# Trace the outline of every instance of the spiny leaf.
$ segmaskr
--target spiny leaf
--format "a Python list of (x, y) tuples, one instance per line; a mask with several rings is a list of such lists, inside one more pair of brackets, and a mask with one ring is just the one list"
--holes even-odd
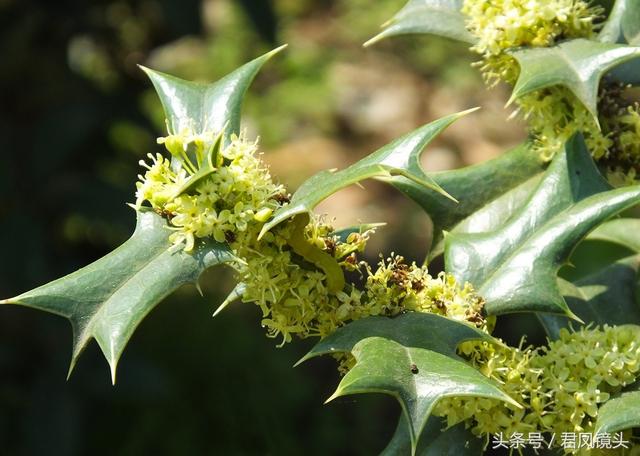
[(463, 0), (409, 0), (407, 4), (390, 20), (383, 26), (384, 30), (365, 44), (366, 47), (388, 37), (407, 34), (433, 34), (472, 44), (476, 41), (475, 37), (466, 29), (464, 16), (461, 11)]
[[(640, 256), (635, 255), (616, 262), (597, 272), (574, 283), (559, 279), (559, 288), (572, 312), (580, 318), (585, 324), (607, 325), (619, 325), (629, 323), (640, 324), (640, 306), (637, 300), (638, 274), (640, 266)], [(566, 317), (551, 315), (538, 315), (549, 337), (557, 340), (561, 328), (569, 327), (569, 321)]]
[[(476, 456), (482, 453), (483, 441), (477, 438), (466, 428), (464, 422), (446, 429), (446, 422), (436, 416), (430, 416), (418, 442), (416, 452), (416, 456)], [(405, 416), (402, 415), (392, 439), (379, 456), (398, 456), (411, 454), (411, 442), (408, 425)]]
[(240, 111), (245, 92), (263, 65), (273, 56), (286, 47), (286, 44), (248, 63), (214, 83), (207, 84), (188, 81), (166, 74), (143, 67), (155, 87), (164, 108), (170, 132), (176, 134), (186, 128), (190, 128), (197, 133), (208, 132), (219, 132), (224, 129), (227, 138), (234, 133), (238, 134), (240, 130)]
[(448, 193), (460, 201), (458, 203), (442, 198), (438, 193), (417, 184), (401, 176), (397, 176), (390, 179), (391, 184), (423, 208), (431, 220), (433, 227), (432, 245), (435, 246), (428, 257), (433, 258), (443, 252), (438, 243), (441, 239), (443, 230), (454, 232), (480, 232), (495, 228), (497, 223), (504, 221), (522, 203), (522, 199), (528, 195), (529, 189), (525, 183), (541, 175), (545, 167), (537, 153), (531, 149), (529, 143), (525, 143), (490, 161), (454, 170), (431, 173), (432, 178)]
[(557, 85), (562, 85), (570, 89), (597, 120), (598, 87), (601, 77), (612, 68), (623, 63), (640, 56), (640, 47), (635, 47), (599, 42), (583, 39), (576, 39), (560, 43), (554, 47), (540, 48), (530, 48), (511, 52), (520, 65), (520, 73), (516, 83), (509, 103), (524, 95), (540, 89)]
[[(522, 207), (540, 181), (541, 173), (534, 176), (506, 192), (490, 202), (453, 227), (448, 233), (452, 234), (469, 233), (481, 233), (491, 231), (498, 228)], [(444, 252), (444, 242), (441, 240), (432, 250), (429, 255), (429, 259), (434, 258)]]
[(234, 288), (216, 310), (213, 315), (213, 317), (217, 316), (226, 308), (231, 304), (236, 301), (240, 299), (244, 293), (246, 289), (246, 283), (239, 282)]
[(510, 312), (533, 311), (565, 314), (574, 317), (563, 298), (557, 285), (556, 274), (561, 265), (566, 262), (574, 246), (599, 224), (623, 210), (640, 202), (640, 185), (613, 190), (600, 175), (587, 151), (581, 136), (574, 136), (556, 156), (533, 193), (520, 210), (500, 228), (487, 233), (465, 234), (450, 234), (445, 237), (445, 256), (446, 270), (454, 274), (460, 283), (470, 282), (487, 301), (486, 308), (489, 314), (501, 314)]
[(611, 434), (636, 427), (640, 427), (640, 382), (631, 388), (631, 390), (622, 393), (618, 396), (609, 400), (599, 408), (597, 420), (595, 426), (595, 433), (607, 433)]
[(492, 381), (466, 363), (427, 349), (404, 346), (392, 340), (379, 337), (369, 337), (358, 342), (351, 351), (356, 360), (356, 364), (344, 377), (330, 400), (340, 396), (373, 392), (389, 394), (397, 398), (408, 421), (412, 445), (412, 453), (415, 453), (418, 439), (427, 421), (436, 402), (442, 398), (467, 396), (484, 397), (507, 402), (518, 405)]
[[(638, 276), (640, 265), (640, 242), (637, 235), (640, 231), (640, 220), (636, 219), (621, 218), (605, 222), (587, 236), (586, 241), (606, 242), (622, 246), (636, 253), (606, 266), (573, 283), (559, 278), (559, 287), (570, 309), (586, 324), (593, 323), (597, 325), (618, 325), (628, 323), (640, 324), (640, 304), (637, 298)], [(560, 329), (569, 325), (569, 320), (563, 316), (545, 315), (538, 315), (549, 336), (554, 339), (558, 337)]]
[(473, 340), (496, 341), (491, 336), (469, 325), (461, 323), (435, 314), (410, 312), (393, 318), (381, 317), (370, 317), (355, 321), (340, 329), (316, 344), (296, 365), (318, 356), (334, 353), (350, 352), (359, 341), (367, 337), (380, 337), (392, 340), (405, 346), (411, 346), (425, 348), (448, 356), (457, 357), (456, 350), (457, 346), (464, 341)]
[[(184, 283), (195, 282), (204, 270), (217, 264), (231, 260), (233, 256), (226, 245), (210, 242), (199, 242), (195, 251), (191, 254), (175, 250), (169, 240), (170, 232), (164, 220), (153, 212), (139, 211), (137, 227), (132, 237), (115, 251), (94, 263), (65, 277), (1, 303), (28, 306), (67, 317), (71, 322), (74, 332), (74, 345), (70, 373), (82, 351), (91, 339), (95, 338), (109, 363), (114, 381), (117, 363), (128, 341), (139, 323), (162, 299)], [(145, 68), (157, 91), (164, 107), (170, 132), (178, 133), (186, 127), (197, 133), (212, 131), (228, 135), (239, 132), (241, 102), (247, 88), (263, 64), (282, 47), (250, 62), (214, 84), (193, 83)], [(217, 154), (221, 138), (216, 138), (204, 164), (202, 174), (196, 174), (194, 182), (213, 171), (213, 153)]]
[(233, 255), (225, 245), (212, 242), (200, 242), (191, 254), (175, 249), (169, 239), (171, 233), (163, 219), (152, 211), (138, 211), (136, 230), (129, 240), (108, 255), (85, 267), (64, 277), (0, 303), (21, 305), (41, 310), (65, 317), (70, 320), (75, 335), (70, 374), (79, 356), (92, 338), (96, 339), (111, 368), (114, 383), (118, 360), (135, 329), (147, 314), (163, 299), (183, 284), (194, 283), (205, 269), (232, 259)]
[(632, 45), (636, 45), (640, 44), (640, 3), (636, 0), (617, 0), (604, 26), (598, 36), (598, 40), (607, 43), (626, 43)]
[(399, 400), (408, 423), (412, 452), (436, 402), (443, 397), (458, 396), (471, 396), (486, 397), (508, 402), (519, 406), (495, 384), (459, 358), (455, 352), (458, 345), (465, 340), (478, 340), (495, 341), (491, 336), (471, 326), (433, 314), (408, 313), (394, 318), (372, 317), (356, 321), (338, 330), (320, 342), (300, 362), (319, 355), (331, 353), (351, 353), (356, 359), (356, 364), (342, 380), (336, 391), (328, 401), (341, 395), (374, 392), (390, 394)]
[(473, 109), (439, 119), (408, 134), (387, 145), (345, 169), (337, 172), (323, 171), (313, 176), (304, 182), (293, 195), (289, 204), (277, 210), (271, 220), (265, 224), (261, 232), (260, 237), (276, 225), (298, 214), (309, 213), (320, 202), (339, 190), (368, 178), (386, 178), (396, 175), (401, 175), (424, 187), (448, 196), (425, 172), (420, 164), (420, 156), (425, 147), (440, 133), (459, 118), (475, 110)]

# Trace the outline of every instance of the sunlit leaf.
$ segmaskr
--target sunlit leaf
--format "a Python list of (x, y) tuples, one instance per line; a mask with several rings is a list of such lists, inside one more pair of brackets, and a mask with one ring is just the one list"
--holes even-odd
[(287, 46), (282, 46), (244, 65), (228, 75), (213, 83), (203, 83), (188, 81), (147, 68), (142, 67), (151, 80), (161, 100), (171, 133), (176, 134), (187, 128), (192, 129), (195, 133), (208, 132), (219, 132), (224, 130), (227, 137), (234, 133), (238, 134), (240, 130), (240, 117), (243, 98), (249, 86), (263, 65), (272, 57)]
[(508, 402), (520, 407), (494, 383), (458, 357), (455, 353), (457, 346), (465, 340), (479, 340), (496, 341), (490, 336), (471, 326), (433, 314), (409, 313), (393, 318), (371, 317), (356, 321), (338, 330), (320, 342), (301, 361), (324, 354), (333, 353), (350, 353), (356, 358), (356, 364), (343, 378), (335, 392), (329, 400), (343, 395), (366, 393), (382, 393), (391, 395), (399, 400), (406, 420), (411, 441), (412, 454), (416, 449), (417, 443), (436, 402), (444, 397), (461, 396), (485, 397)]
[(311, 212), (315, 206), (328, 197), (343, 188), (369, 178), (375, 178), (382, 179), (400, 175), (423, 187), (436, 191), (442, 196), (446, 194), (423, 169), (420, 163), (420, 156), (425, 147), (439, 134), (450, 125), (464, 115), (472, 111), (470, 110), (445, 117), (428, 124), (408, 134), (385, 146), (345, 169), (340, 171), (323, 171), (311, 177), (302, 184), (293, 195), (289, 204), (277, 210), (271, 220), (264, 225), (261, 236), (275, 226), (282, 222), (299, 214)]
[(566, 145), (563, 151), (559, 151), (537, 186), (523, 206), (499, 228), (485, 233), (449, 234), (445, 239), (445, 254), (446, 270), (455, 275), (460, 283), (470, 282), (487, 301), (486, 308), (489, 314), (501, 314), (511, 312), (534, 311), (573, 315), (562, 296), (557, 283), (557, 271), (567, 260), (572, 250), (592, 229), (616, 214), (640, 202), (640, 189), (638, 185), (613, 190), (599, 174), (580, 136), (575, 136)]
[(529, 48), (513, 51), (512, 55), (518, 62), (520, 66), (520, 73), (512, 93), (511, 101), (534, 91), (553, 86), (562, 85), (571, 90), (596, 119), (597, 117), (598, 88), (602, 76), (614, 67), (640, 56), (640, 47), (604, 43), (583, 39), (576, 39), (562, 42), (552, 47)]
[(494, 229), (505, 221), (523, 203), (544, 170), (544, 164), (529, 143), (525, 143), (491, 161), (453, 170), (431, 173), (432, 178), (437, 183), (458, 201), (458, 203), (441, 197), (438, 193), (417, 184), (401, 176), (390, 179), (392, 185), (418, 204), (428, 215), (432, 223), (432, 249), (428, 257), (432, 258), (442, 253), (441, 241), (444, 229), (451, 232), (480, 232)]
[(74, 335), (74, 344), (70, 372), (90, 339), (95, 339), (110, 365), (114, 383), (118, 360), (131, 336), (144, 317), (162, 300), (182, 285), (196, 282), (202, 271), (234, 258), (226, 245), (213, 242), (199, 242), (192, 253), (186, 253), (180, 249), (175, 249), (169, 240), (171, 232), (167, 227), (165, 220), (151, 211), (138, 212), (137, 228), (130, 239), (108, 255), (87, 266), (64, 277), (0, 303), (26, 306), (62, 316), (70, 320)]
[(428, 34), (437, 35), (472, 44), (477, 40), (465, 27), (465, 18), (461, 11), (463, 0), (409, 0), (407, 4), (390, 20), (384, 26), (384, 30), (364, 44), (369, 45), (388, 37), (407, 34)]

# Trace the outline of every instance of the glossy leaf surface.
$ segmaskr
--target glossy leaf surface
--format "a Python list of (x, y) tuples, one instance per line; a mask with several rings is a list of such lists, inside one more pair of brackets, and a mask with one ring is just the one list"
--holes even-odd
[(517, 60), (520, 66), (520, 73), (512, 93), (510, 102), (530, 92), (557, 85), (562, 85), (570, 89), (590, 112), (597, 119), (598, 88), (602, 76), (614, 67), (640, 56), (640, 48), (630, 46), (599, 42), (583, 39), (576, 39), (563, 42), (553, 47), (541, 48), (528, 48), (512, 52), (513, 57)]
[(312, 357), (330, 353), (350, 353), (356, 358), (356, 364), (343, 378), (336, 391), (329, 400), (343, 395), (376, 392), (392, 395), (399, 400), (407, 421), (412, 451), (416, 451), (417, 441), (425, 426), (435, 403), (443, 397), (458, 396), (474, 396), (491, 398), (517, 404), (492, 381), (464, 362), (455, 353), (456, 348), (462, 341), (475, 339), (493, 341), (490, 336), (466, 324), (457, 322), (434, 314), (409, 313), (393, 318), (371, 317), (356, 321), (338, 330), (317, 344), (301, 362)]
[(437, 184), (423, 169), (420, 163), (420, 156), (425, 147), (440, 133), (458, 119), (471, 111), (466, 111), (442, 118), (426, 125), (408, 134), (385, 146), (342, 171), (323, 171), (311, 177), (302, 184), (293, 195), (289, 204), (277, 210), (271, 220), (264, 225), (261, 236), (276, 225), (296, 215), (311, 212), (316, 205), (334, 193), (348, 186), (369, 178), (387, 178), (400, 175), (414, 182), (419, 186), (433, 190), (444, 198), (442, 189)]
[[(581, 319), (585, 324), (607, 325), (619, 325), (629, 323), (640, 324), (640, 306), (637, 300), (638, 274), (640, 267), (640, 257), (635, 255), (616, 262), (591, 275), (573, 283), (560, 279), (559, 284), (560, 289), (571, 311)], [(565, 317), (553, 315), (538, 315), (548, 335), (554, 340), (558, 337), (560, 329), (569, 326), (570, 320)], [(576, 327), (576, 322), (571, 322), (572, 327)]]
[[(432, 245), (436, 245), (442, 238), (442, 230), (455, 230), (458, 224), (489, 207), (493, 201), (498, 200), (529, 179), (543, 171), (543, 164), (536, 153), (530, 150), (530, 145), (525, 143), (495, 159), (482, 163), (458, 169), (432, 173), (430, 174), (436, 183), (457, 200), (458, 203), (441, 197), (437, 192), (416, 184), (400, 175), (389, 180), (392, 185), (420, 206), (428, 214), (433, 226), (433, 238)], [(495, 226), (495, 224), (504, 222), (508, 214), (501, 214), (492, 212), (485, 221), (484, 226)], [(438, 255), (443, 251), (441, 247), (432, 252), (431, 257)]]
[(384, 26), (384, 30), (364, 45), (369, 45), (386, 38), (399, 35), (410, 34), (428, 34), (437, 35), (472, 44), (477, 40), (465, 27), (465, 18), (461, 11), (463, 0), (409, 0), (407, 4), (390, 20)]
[(567, 260), (573, 248), (596, 226), (625, 209), (640, 202), (640, 186), (633, 186), (612, 190), (596, 169), (581, 137), (575, 136), (566, 145), (563, 151), (559, 152), (526, 203), (500, 228), (486, 233), (466, 234), (449, 234), (445, 240), (445, 254), (446, 270), (454, 274), (461, 283), (470, 282), (487, 301), (486, 309), (491, 314), (528, 311), (546, 312), (572, 315), (558, 288), (556, 275), (558, 270)]
[(163, 299), (182, 285), (196, 282), (201, 273), (208, 268), (230, 260), (234, 257), (224, 244), (200, 242), (191, 254), (175, 249), (169, 240), (170, 231), (167, 227), (165, 220), (151, 211), (138, 212), (137, 226), (132, 237), (110, 254), (83, 268), (66, 276), (1, 303), (25, 306), (62, 316), (70, 320), (74, 335), (74, 344), (70, 372), (81, 353), (92, 338), (96, 339), (111, 368), (113, 382), (118, 361), (126, 345), (136, 328), (146, 315)]
[(240, 130), (240, 117), (243, 98), (249, 86), (263, 65), (273, 56), (286, 46), (282, 46), (244, 65), (223, 78), (213, 83), (200, 83), (185, 80), (147, 68), (142, 67), (151, 80), (161, 100), (171, 134), (177, 134), (187, 127), (196, 133), (207, 132), (213, 132), (217, 133), (224, 130), (227, 137), (234, 133), (238, 134)]

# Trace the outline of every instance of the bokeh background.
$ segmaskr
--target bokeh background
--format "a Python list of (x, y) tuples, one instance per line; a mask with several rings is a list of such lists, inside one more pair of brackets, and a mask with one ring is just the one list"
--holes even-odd
[[(267, 64), (250, 91), (244, 107), (244, 126), (250, 136), (258, 136), (274, 175), (293, 190), (307, 177), (322, 169), (346, 166), (405, 132), (437, 117), (476, 106), (484, 108), (448, 129), (424, 154), (424, 167), (430, 170), (449, 169), (492, 158), (524, 138), (523, 125), (507, 120), (505, 88), (486, 90), (465, 45), (433, 37), (397, 38), (366, 49), (361, 46), (403, 4), (403, 0), (184, 0), (98, 1), (0, 0), (0, 286), (0, 297), (12, 296), (75, 270), (104, 255), (126, 239), (134, 227), (134, 213), (124, 203), (132, 201), (139, 159), (159, 149), (154, 140), (164, 132), (163, 112), (138, 63), (188, 79), (215, 80), (245, 62), (285, 42), (290, 48)], [(368, 396), (344, 398), (322, 406), (338, 380), (333, 360), (324, 358), (295, 369), (291, 366), (314, 342), (302, 340), (277, 350), (275, 341), (264, 336), (257, 307), (237, 304), (213, 320), (210, 314), (233, 285), (231, 273), (216, 270), (203, 277), (204, 298), (187, 286), (165, 301), (140, 325), (121, 361), (117, 386), (111, 386), (107, 366), (94, 343), (82, 357), (71, 380), (65, 381), (71, 346), (71, 330), (64, 319), (22, 308), (0, 307), (0, 455), (158, 454), (291, 455), (377, 454), (392, 435), (399, 408), (391, 398)], [(362, 222), (388, 222), (371, 243), (372, 262), (378, 253), (395, 251), (417, 261), (424, 257), (427, 219), (413, 204), (380, 183), (365, 182), (365, 189), (349, 188), (331, 198), (318, 208), (339, 226)]]

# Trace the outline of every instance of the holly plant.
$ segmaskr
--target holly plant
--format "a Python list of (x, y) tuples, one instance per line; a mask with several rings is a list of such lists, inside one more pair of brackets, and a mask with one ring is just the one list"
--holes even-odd
[[(640, 308), (636, 294), (640, 261), (640, 221), (632, 210), (640, 201), (640, 108), (633, 89), (640, 80), (640, 1), (618, 0), (609, 8), (582, 0), (410, 0), (367, 45), (399, 34), (420, 33), (439, 35), (468, 43), (488, 84), (505, 83), (513, 88), (507, 107), (529, 122), (529, 140), (491, 161), (444, 172), (426, 173), (420, 164), (422, 151), (446, 128), (473, 110), (452, 114), (415, 129), (345, 169), (319, 172), (292, 193), (273, 179), (258, 153), (258, 144), (240, 129), (240, 108), (244, 94), (261, 67), (282, 48), (261, 56), (212, 84), (193, 83), (143, 67), (159, 95), (166, 115), (167, 135), (157, 140), (165, 151), (147, 155), (130, 205), (138, 223), (132, 237), (107, 256), (69, 275), (0, 303), (35, 308), (69, 318), (74, 334), (70, 373), (86, 345), (94, 338), (109, 363), (114, 383), (118, 361), (135, 329), (163, 298), (212, 267), (232, 267), (237, 285), (216, 312), (238, 302), (256, 304), (262, 312), (261, 326), (280, 346), (309, 336), (318, 342), (300, 362), (328, 354), (335, 358), (342, 379), (330, 399), (350, 394), (381, 393), (395, 397), (402, 407), (396, 430), (383, 455), (476, 455), (499, 447), (521, 454), (530, 450), (552, 454), (640, 454)], [(313, 209), (335, 192), (366, 179), (377, 179), (394, 187), (416, 203), (430, 218), (433, 230), (425, 264), (410, 263), (397, 254), (381, 254), (379, 264), (369, 264), (362, 254), (379, 224), (335, 228)], [(518, 313), (547, 332), (546, 344), (529, 346), (523, 333), (521, 343), (513, 347), (491, 334), (506, 314)], [(593, 268), (574, 282), (561, 273), (590, 252), (596, 242), (624, 248), (627, 256), (612, 262), (595, 255)], [(432, 260), (443, 256), (444, 270), (428, 267)]]

